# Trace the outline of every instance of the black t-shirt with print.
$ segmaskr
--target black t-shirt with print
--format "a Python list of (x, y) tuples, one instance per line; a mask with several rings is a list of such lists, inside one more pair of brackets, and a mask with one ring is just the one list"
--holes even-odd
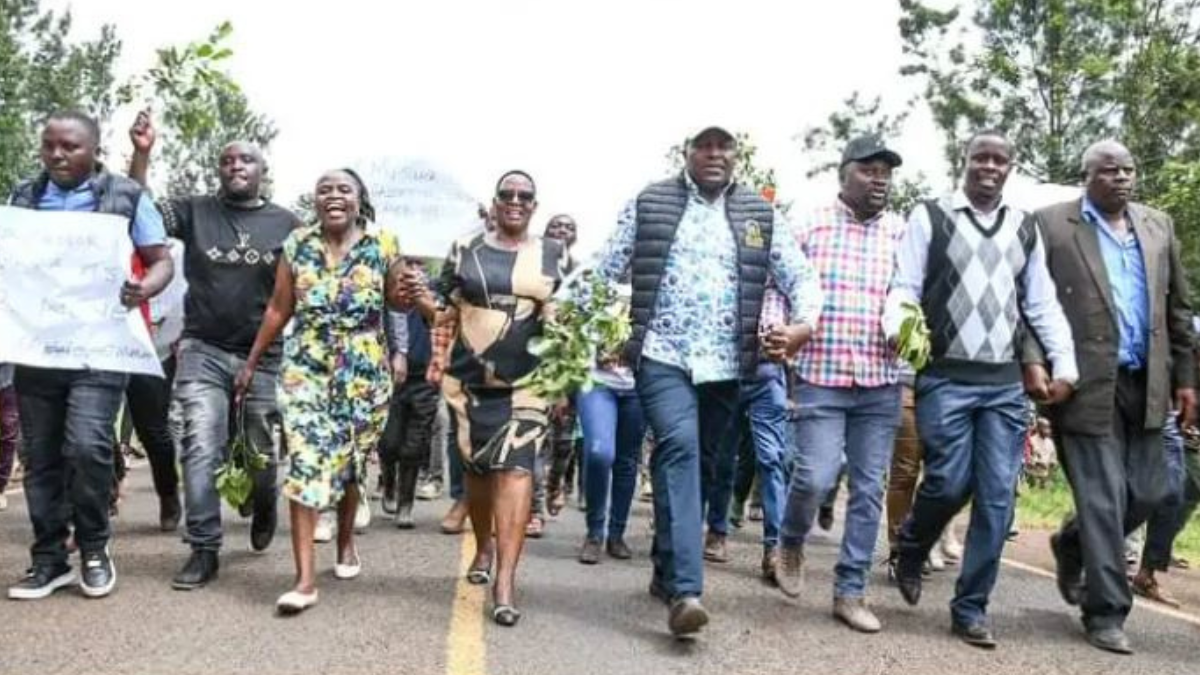
[[(186, 246), (184, 265), (188, 288), (185, 304), (185, 320), (184, 337), (198, 339), (227, 351), (243, 356), (249, 354), (274, 288), (277, 264), (281, 257), (284, 240), (301, 223), (294, 213), (269, 202), (255, 208), (241, 208), (211, 196), (166, 201), (163, 205), (164, 221), (169, 234), (182, 240)], [(279, 356), (280, 344), (277, 340), (265, 356), (273, 360)]]

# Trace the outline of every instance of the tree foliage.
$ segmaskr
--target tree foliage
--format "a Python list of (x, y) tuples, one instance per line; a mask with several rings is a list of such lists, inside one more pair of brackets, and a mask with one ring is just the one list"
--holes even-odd
[[(1178, 232), (1187, 251), (1200, 249), (1200, 211), (1188, 207), (1186, 190), (1200, 155), (1200, 29), (1200, 0), (975, 0), (948, 10), (934, 9), (921, 0), (899, 0), (902, 12), (899, 26), (906, 61), (900, 72), (923, 83), (923, 96), (942, 135), (944, 153), (954, 180), (962, 173), (962, 145), (973, 130), (995, 126), (1006, 130), (1016, 146), (1017, 164), (1024, 173), (1043, 181), (1073, 185), (1081, 180), (1080, 156), (1087, 145), (1106, 137), (1116, 137), (1128, 146), (1139, 165), (1139, 199), (1167, 208), (1176, 219)], [(1193, 289), (1200, 289), (1200, 275), (1193, 274)]]
[(224, 21), (204, 40), (177, 47), (159, 48), (155, 65), (147, 72), (122, 88), (123, 98), (134, 99), (148, 98), (150, 106), (157, 109), (164, 138), (161, 143), (167, 171), (166, 192), (172, 196), (184, 196), (215, 191), (218, 187), (216, 161), (221, 149), (232, 140), (251, 141), (266, 150), (278, 133), (273, 121), (252, 109), (243, 90), (222, 66), (233, 53), (227, 44), (232, 32), (232, 24)]
[[(854, 138), (868, 134), (876, 134), (891, 144), (900, 137), (911, 110), (911, 103), (901, 112), (895, 113), (885, 110), (880, 96), (865, 101), (860, 92), (856, 91), (845, 99), (841, 107), (829, 115), (824, 125), (809, 127), (801, 136), (805, 156), (809, 158), (810, 166), (806, 173), (809, 179), (838, 169), (843, 148)], [(925, 177), (921, 172), (909, 177), (901, 168), (894, 176), (890, 198), (890, 209), (906, 215), (916, 203), (929, 195), (930, 190)]]
[(37, 153), (39, 128), (50, 113), (64, 109), (79, 109), (97, 118), (102, 123), (108, 120), (119, 101), (116, 97), (114, 67), (123, 47), (111, 25), (105, 25), (94, 39), (76, 42), (71, 40), (72, 17), (69, 11), (58, 13), (41, 10), (38, 0), (0, 0), (0, 196), (6, 196), (17, 182), (35, 172), (38, 167)]

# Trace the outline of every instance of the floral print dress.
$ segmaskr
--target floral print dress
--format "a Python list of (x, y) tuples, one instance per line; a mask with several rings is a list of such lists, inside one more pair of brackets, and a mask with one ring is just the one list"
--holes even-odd
[(280, 396), (290, 465), (283, 489), (285, 497), (317, 510), (339, 502), (348, 485), (364, 481), (368, 454), (376, 444), (385, 425), (392, 388), (383, 320), (385, 309), (385, 283), (389, 267), (401, 256), (395, 237), (388, 233), (365, 233), (340, 262), (329, 264), (319, 226), (296, 230), (284, 243), (284, 254), (294, 276), (295, 304), (292, 331), (286, 338), (280, 381)]

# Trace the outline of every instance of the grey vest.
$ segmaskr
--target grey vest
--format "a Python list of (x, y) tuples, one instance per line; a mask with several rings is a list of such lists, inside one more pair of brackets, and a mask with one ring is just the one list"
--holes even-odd
[[(92, 179), (91, 186), (96, 199), (96, 212), (122, 216), (128, 219), (131, 228), (135, 217), (138, 201), (144, 190), (136, 181), (110, 173), (100, 165)], [(48, 175), (44, 173), (34, 179), (25, 181), (16, 186), (11, 196), (11, 206), (36, 210), (47, 189), (49, 181)]]
[[(631, 319), (633, 331), (625, 349), (626, 360), (636, 369), (639, 365), (647, 329), (656, 308), (658, 294), (676, 232), (687, 206), (688, 190), (685, 179), (681, 176), (647, 186), (636, 199), (636, 232), (632, 263)], [(740, 185), (736, 185), (725, 197), (726, 213), (737, 247), (738, 274), (739, 362), (742, 377), (753, 377), (760, 359), (759, 352), (758, 326), (769, 268), (774, 213), (770, 204), (753, 191)], [(757, 227), (759, 237), (751, 237), (758, 246), (747, 246), (748, 230)]]

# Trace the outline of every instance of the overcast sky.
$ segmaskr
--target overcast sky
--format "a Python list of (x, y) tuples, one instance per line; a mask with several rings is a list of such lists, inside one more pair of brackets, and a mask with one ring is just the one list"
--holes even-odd
[[(552, 0), (394, 2), (358, 0), (283, 3), (240, 0), (77, 0), (43, 5), (73, 8), (80, 36), (92, 36), (101, 23), (113, 23), (125, 45), (121, 68), (128, 74), (150, 66), (155, 48), (202, 38), (223, 19), (234, 22), (233, 56), (228, 65), (256, 108), (274, 119), (281, 131), (269, 153), (279, 202), (286, 204), (311, 187), (323, 170), (371, 156), (426, 157), (445, 168), (482, 200), (489, 197), (495, 178), (507, 168), (524, 168), (537, 178), (541, 205), (534, 223), (539, 229), (555, 211), (577, 216), (583, 242), (590, 248), (610, 230), (621, 205), (646, 183), (664, 175), (667, 149), (701, 127), (714, 123), (749, 132), (759, 146), (763, 164), (777, 169), (781, 197), (805, 206), (834, 198), (833, 178), (810, 183), (803, 178), (809, 165), (797, 137), (807, 126), (821, 122), (854, 89), (881, 95), (896, 108), (911, 95), (913, 84), (897, 75), (901, 52), (897, 31), (898, 3), (893, 0), (840, 0), (833, 2), (658, 0), (589, 2)], [(940, 145), (922, 109), (895, 144), (910, 167), (941, 180)], [(123, 132), (115, 136), (111, 154), (125, 156), (129, 145)], [(125, 128), (131, 115), (126, 111), (113, 124)]]

